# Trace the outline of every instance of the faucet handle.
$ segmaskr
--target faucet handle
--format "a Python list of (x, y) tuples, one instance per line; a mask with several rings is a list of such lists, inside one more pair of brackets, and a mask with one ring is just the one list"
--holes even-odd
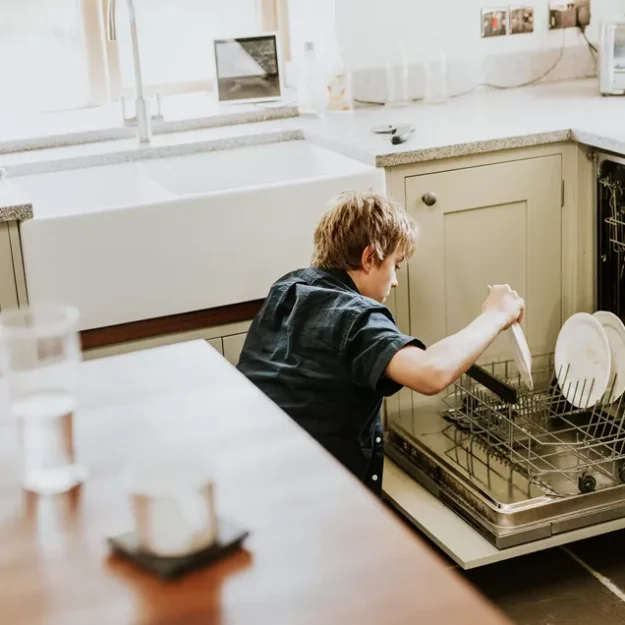
[(156, 92), (155, 96), (156, 106), (156, 114), (151, 116), (153, 120), (159, 121), (163, 121), (164, 117), (162, 107), (162, 97), (160, 92)]
[[(121, 100), (122, 116), (124, 125), (136, 125), (137, 123), (136, 112), (134, 116), (127, 115), (127, 108), (129, 99), (121, 95)], [(163, 121), (164, 119), (162, 108), (162, 98), (160, 92), (157, 92), (153, 98), (156, 103), (156, 113), (150, 115), (151, 119), (155, 121)]]

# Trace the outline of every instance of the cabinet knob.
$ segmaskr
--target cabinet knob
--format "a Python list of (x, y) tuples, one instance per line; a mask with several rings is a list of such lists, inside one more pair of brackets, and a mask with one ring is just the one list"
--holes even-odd
[(428, 206), (432, 206), (436, 204), (437, 200), (437, 196), (433, 193), (427, 193), (422, 196), (422, 198), (423, 202)]

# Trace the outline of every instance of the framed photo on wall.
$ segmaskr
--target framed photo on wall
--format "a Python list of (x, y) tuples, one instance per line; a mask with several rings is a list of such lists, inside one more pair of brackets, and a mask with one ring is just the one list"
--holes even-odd
[(267, 102), (281, 99), (283, 90), (278, 38), (274, 32), (255, 36), (217, 39), (214, 40), (214, 53), (218, 102)]

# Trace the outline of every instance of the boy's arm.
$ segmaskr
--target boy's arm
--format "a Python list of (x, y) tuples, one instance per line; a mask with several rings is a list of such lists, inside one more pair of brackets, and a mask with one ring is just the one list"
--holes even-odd
[(484, 312), (468, 326), (459, 332), (436, 343), (425, 350), (412, 346), (405, 347), (397, 352), (390, 361), (385, 372), (386, 376), (395, 382), (425, 395), (436, 395), (449, 386), (471, 367), (502, 330), (506, 329), (516, 321), (522, 318), (524, 307), (524, 301), (506, 285), (493, 287), (483, 307)]

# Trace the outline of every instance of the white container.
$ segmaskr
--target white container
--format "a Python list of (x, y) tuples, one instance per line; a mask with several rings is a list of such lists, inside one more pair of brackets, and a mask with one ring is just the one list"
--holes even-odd
[(305, 51), (303, 60), (298, 73), (298, 106), (300, 114), (318, 116), (323, 110), (325, 102), (325, 97), (323, 89), (323, 81), (321, 69), (316, 54), (314, 43), (308, 40), (305, 44)]
[(324, 70), (326, 95), (325, 102), (325, 111), (331, 113), (348, 113), (353, 111), (354, 107), (352, 88), (352, 78), (351, 73), (346, 68), (342, 56), (338, 47), (334, 46), (330, 50), (325, 63), (325, 72)]
[(138, 542), (142, 550), (163, 557), (181, 557), (203, 550), (215, 542), (218, 536), (218, 523), (215, 506), (214, 483), (203, 463), (186, 461), (182, 458), (169, 462), (157, 456), (152, 460), (144, 461), (127, 469), (123, 477), (130, 499)]
[(601, 23), (600, 28), (600, 91), (602, 95), (625, 95), (625, 19), (620, 18), (610, 21)]

